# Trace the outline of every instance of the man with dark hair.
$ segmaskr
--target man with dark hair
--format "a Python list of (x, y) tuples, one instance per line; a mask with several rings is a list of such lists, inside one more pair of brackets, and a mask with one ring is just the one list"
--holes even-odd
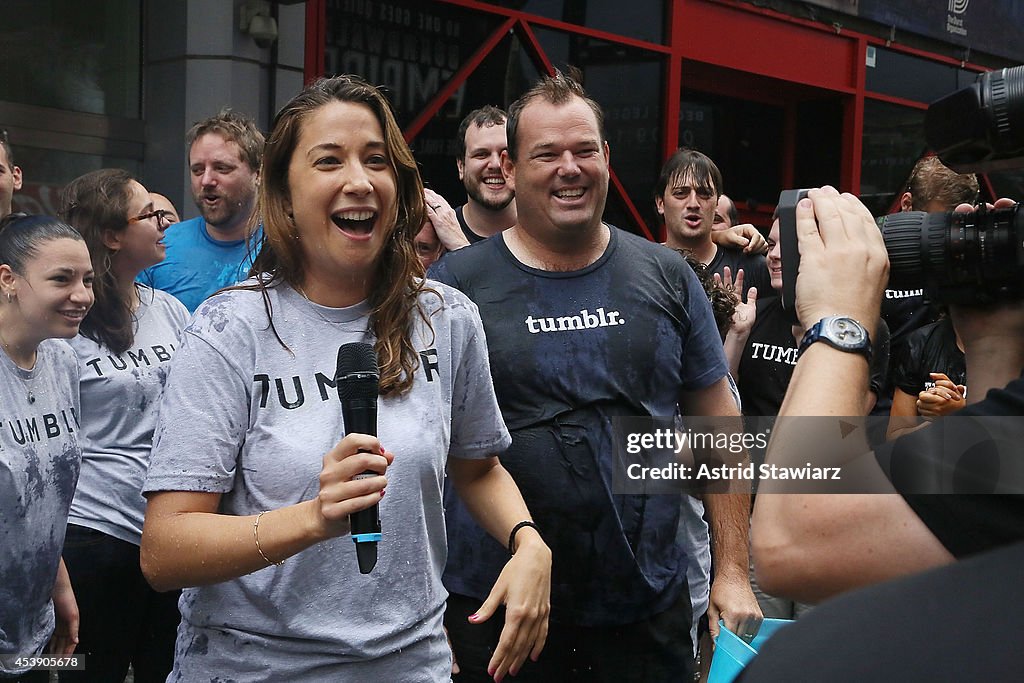
[(486, 105), (468, 113), (461, 122), (457, 135), (458, 155), (456, 159), (457, 171), (467, 193), (467, 200), (465, 204), (453, 210), (444, 198), (428, 189), (425, 193), (428, 219), (445, 249), (453, 251), (491, 236), (513, 225), (516, 220), (515, 194), (502, 173), (501, 156), (506, 148), (506, 113), (497, 107)]
[[(739, 417), (729, 389), (722, 345), (708, 300), (690, 267), (680, 254), (602, 222), (609, 184), (609, 148), (604, 133), (602, 111), (577, 83), (557, 72), (536, 85), (509, 108), (508, 149), (502, 156), (503, 175), (516, 194), (517, 224), (481, 244), (448, 255), (432, 267), (431, 275), (464, 291), (478, 305), (487, 337), (496, 393), (514, 442), (501, 461), (516, 481), (553, 555), (552, 607), (547, 646), (535, 663), (526, 662), (516, 681), (684, 681), (692, 674), (691, 613), (683, 551), (674, 541), (680, 508), (678, 496), (617, 493), (611, 482), (616, 459), (612, 426), (616, 417), (672, 416), (678, 404), (687, 416), (720, 415)], [(444, 578), (450, 594), (446, 623), (463, 681), (488, 681), (484, 670), (501, 626), (474, 625), (473, 616), (508, 552), (486, 538), (456, 501), (448, 500), (449, 561)], [(754, 631), (761, 617), (747, 580), (747, 520), (750, 497), (733, 481), (726, 493), (706, 494), (715, 541), (717, 573), (711, 599), (712, 629), (717, 630), (719, 616), (740, 634)], [(714, 456), (729, 462), (739, 457), (717, 450)]]
[(723, 230), (738, 224), (739, 220), (738, 212), (735, 204), (730, 197), (721, 192), (718, 199), (713, 226), (713, 230)]
[(14, 164), (13, 152), (11, 148), (6, 130), (1, 130), (0, 135), (0, 219), (12, 213), (13, 194), (21, 189), (23, 180), (21, 169)]
[(191, 312), (211, 294), (246, 278), (262, 236), (262, 230), (254, 227), (257, 183), (264, 141), (264, 137), (252, 119), (225, 108), (215, 116), (196, 123), (186, 134), (192, 193), (201, 216), (173, 226), (166, 231), (164, 241), (167, 248), (166, 260), (140, 273), (139, 281), (175, 295)]
[(479, 241), (509, 227), (515, 223), (516, 216), (513, 191), (505, 180), (501, 168), (501, 154), (507, 149), (505, 127), (507, 115), (501, 109), (488, 105), (467, 114), (461, 124), (458, 133), (459, 152), (457, 160), (458, 171), (467, 193), (467, 203), (455, 211), (463, 231), (470, 243)]
[(666, 246), (689, 251), (713, 273), (725, 278), (727, 267), (731, 277), (737, 277), (740, 270), (744, 273), (742, 294), (744, 298), (749, 287), (756, 287), (758, 292), (763, 295), (772, 293), (765, 257), (757, 253), (745, 253), (742, 249), (720, 247), (712, 241), (715, 214), (722, 186), (722, 176), (714, 161), (699, 151), (684, 148), (676, 151), (663, 166), (655, 187), (655, 204), (666, 225)]

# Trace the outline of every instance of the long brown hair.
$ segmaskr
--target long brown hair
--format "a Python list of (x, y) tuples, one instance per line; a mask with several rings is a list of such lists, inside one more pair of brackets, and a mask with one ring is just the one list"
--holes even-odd
[(130, 301), (122, 294), (111, 266), (111, 260), (115, 252), (107, 246), (103, 237), (107, 231), (119, 233), (127, 228), (131, 181), (135, 180), (130, 173), (122, 169), (99, 169), (85, 174), (73, 180), (61, 191), (59, 215), (82, 235), (88, 248), (95, 273), (93, 284), (95, 303), (80, 325), (80, 334), (121, 354), (134, 343), (134, 320)]
[(294, 222), (289, 214), (290, 190), (288, 183), (288, 168), (306, 118), (321, 107), (335, 101), (364, 104), (375, 114), (382, 128), (390, 166), (395, 176), (397, 191), (397, 218), (380, 256), (369, 297), (371, 328), (376, 338), (375, 344), (380, 372), (380, 392), (383, 396), (403, 394), (411, 388), (414, 372), (419, 364), (419, 355), (412, 343), (410, 333), (413, 316), (418, 315), (429, 325), (429, 320), (417, 303), (419, 293), (424, 290), (422, 266), (415, 252), (413, 238), (425, 220), (423, 186), (414, 157), (404, 139), (387, 101), (377, 88), (354, 76), (345, 75), (316, 80), (281, 109), (276, 117), (265, 147), (259, 181), (257, 214), (263, 221), (265, 243), (251, 270), (257, 277), (256, 288), (263, 292), (265, 305), (273, 327), (272, 313), (265, 289), (283, 281), (297, 289), (304, 278), (306, 265)]

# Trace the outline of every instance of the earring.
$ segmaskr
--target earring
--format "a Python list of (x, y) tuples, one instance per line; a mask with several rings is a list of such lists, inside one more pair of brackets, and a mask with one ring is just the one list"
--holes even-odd
[(11, 291), (9, 289), (6, 294), (7, 294), (7, 297), (8, 303), (11, 303), (13, 299), (13, 296)]

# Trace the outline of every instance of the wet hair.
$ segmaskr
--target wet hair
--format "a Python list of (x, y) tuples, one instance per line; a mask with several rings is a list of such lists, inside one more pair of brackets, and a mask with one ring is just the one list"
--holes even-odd
[(343, 75), (316, 80), (284, 106), (277, 115), (267, 142), (259, 181), (257, 214), (262, 217), (265, 236), (264, 245), (251, 270), (257, 277), (257, 283), (245, 288), (262, 290), (272, 327), (272, 313), (266, 289), (283, 281), (297, 289), (303, 281), (307, 264), (299, 242), (297, 228), (290, 214), (289, 166), (306, 119), (322, 107), (333, 102), (346, 102), (364, 105), (371, 110), (381, 126), (389, 164), (395, 177), (397, 214), (380, 255), (369, 296), (371, 308), (370, 327), (376, 338), (375, 345), (380, 373), (380, 392), (383, 396), (404, 394), (411, 388), (414, 372), (419, 365), (419, 355), (410, 337), (413, 317), (417, 315), (429, 325), (429, 320), (417, 302), (420, 292), (425, 291), (422, 265), (416, 254), (413, 239), (426, 219), (422, 182), (415, 159), (403, 136), (388, 102), (377, 88), (356, 76)]
[(73, 228), (57, 218), (49, 215), (29, 215), (22, 213), (12, 213), (0, 220), (0, 264), (7, 264), (13, 272), (23, 276), (27, 263), (38, 257), (42, 246), (47, 242), (59, 239), (70, 239), (83, 242), (82, 236)]
[(525, 108), (535, 99), (540, 99), (552, 105), (566, 105), (575, 97), (581, 99), (594, 113), (601, 143), (606, 141), (603, 110), (593, 99), (589, 98), (579, 81), (577, 71), (567, 76), (556, 69), (554, 75), (543, 78), (518, 99), (509, 107), (506, 128), (509, 158), (515, 163), (518, 151), (517, 133), (520, 119)]
[(466, 150), (465, 139), (470, 126), (487, 127), (506, 124), (508, 114), (503, 110), (491, 105), (486, 105), (482, 107), (469, 112), (460, 124), (457, 134), (457, 159), (461, 160), (465, 158)]
[(2, 147), (6, 155), (7, 162), (10, 170), (15, 166), (15, 163), (13, 154), (13, 150), (9, 142), (7, 130), (4, 129), (0, 129), (0, 147)]
[(669, 184), (691, 177), (697, 188), (708, 192), (716, 198), (721, 194), (722, 182), (722, 176), (716, 164), (707, 156), (699, 151), (687, 148), (680, 148), (665, 162), (655, 186), (654, 194), (655, 198), (661, 198)]
[(979, 193), (979, 185), (976, 174), (959, 174), (945, 166), (936, 156), (928, 156), (919, 160), (912, 169), (907, 185), (907, 191), (911, 193), (913, 210), (921, 211), (931, 201), (941, 202), (947, 211), (951, 211), (958, 205), (963, 203), (972, 204), (977, 201)]
[(723, 193), (719, 193), (719, 200), (724, 196), (727, 200), (727, 216), (731, 226), (737, 225), (739, 221), (738, 211), (735, 203), (732, 199)]
[(242, 158), (248, 165), (251, 171), (255, 172), (259, 170), (265, 139), (263, 134), (251, 118), (233, 111), (229, 108), (224, 108), (217, 115), (195, 123), (185, 135), (186, 150), (190, 151), (192, 146), (197, 139), (207, 134), (213, 133), (219, 135), (228, 141), (237, 143), (242, 152)]
[(120, 354), (128, 350), (134, 341), (134, 322), (131, 301), (123, 294), (111, 265), (116, 251), (107, 246), (104, 238), (108, 231), (119, 234), (127, 228), (129, 219), (130, 185), (134, 178), (129, 172), (122, 169), (110, 168), (89, 172), (71, 181), (61, 192), (59, 214), (82, 235), (88, 248), (94, 271), (93, 289), (95, 302), (80, 326), (80, 334)]
[(712, 307), (713, 314), (721, 339), (724, 341), (732, 323), (732, 319), (739, 299), (736, 292), (727, 288), (723, 285), (715, 282), (713, 273), (688, 250), (676, 249), (684, 257), (696, 274)]

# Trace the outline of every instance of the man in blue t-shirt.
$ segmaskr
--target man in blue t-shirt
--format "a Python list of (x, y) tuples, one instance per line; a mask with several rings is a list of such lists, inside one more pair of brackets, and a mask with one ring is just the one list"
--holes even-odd
[(164, 239), (167, 248), (165, 260), (141, 273), (138, 281), (173, 294), (192, 312), (211, 294), (246, 278), (262, 237), (262, 229), (252, 227), (259, 167), (265, 138), (251, 119), (229, 110), (223, 110), (218, 115), (196, 123), (186, 135), (189, 157), (191, 188), (200, 216), (173, 226), (166, 231)]
[[(543, 80), (509, 108), (507, 152), (502, 155), (505, 176), (516, 193), (518, 223), (494, 237), (450, 254), (433, 266), (431, 276), (460, 288), (478, 305), (485, 329), (496, 395), (514, 443), (500, 458), (518, 485), (552, 553), (551, 615), (547, 645), (536, 662), (527, 662), (515, 680), (686, 681), (693, 667), (685, 557), (674, 540), (679, 516), (679, 495), (624, 494), (612, 485), (615, 463), (613, 419), (623, 417), (672, 417), (678, 403), (687, 415), (739, 416), (728, 387), (725, 357), (709, 304), (691, 268), (680, 255), (602, 222), (610, 172), (600, 107), (574, 81), (558, 74)], [(478, 625), (475, 615), (509, 552), (473, 524), (457, 500), (446, 500), (450, 555), (444, 578), (451, 595), (445, 621), (460, 670), (455, 681), (488, 681), (485, 668), (502, 626), (497, 618)], [(733, 630), (754, 632), (761, 615), (747, 579), (747, 521), (750, 495), (706, 494), (718, 551), (712, 603)], [(519, 618), (512, 605), (504, 618)]]

